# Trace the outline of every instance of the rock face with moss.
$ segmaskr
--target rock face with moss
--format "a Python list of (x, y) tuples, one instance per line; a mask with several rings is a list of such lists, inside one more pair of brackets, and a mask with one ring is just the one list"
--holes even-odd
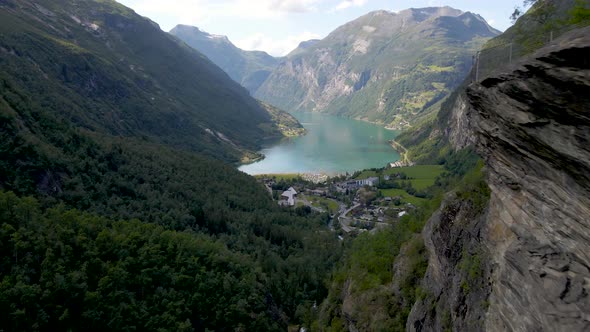
[(397, 128), (426, 115), (432, 106), (442, 99), (460, 83), (471, 67), (473, 54), (490, 37), (496, 36), (498, 32), (489, 26), (482, 17), (472, 13), (465, 13), (448, 7), (411, 9), (397, 13), (382, 11), (372, 12), (340, 27), (323, 40), (314, 42), (298, 49), (286, 58), (255, 93), (256, 97), (288, 111), (304, 110), (331, 113), (370, 121)]
[[(472, 130), (477, 150), (485, 159), (491, 193), (487, 207), (469, 218), (459, 217), (474, 208), (449, 205), (431, 219), (425, 231), (426, 243), (431, 255), (426, 282), (428, 295), (416, 304), (407, 325), (408, 329), (417, 331), (450, 328), (459, 330), (473, 328), (491, 331), (581, 331), (590, 329), (590, 285), (590, 238), (590, 121), (588, 88), (590, 84), (590, 28), (583, 28), (567, 34), (552, 44), (523, 59), (505, 74), (492, 75), (478, 84), (471, 84), (464, 95), (465, 107), (459, 107), (462, 119)], [(458, 247), (453, 240), (459, 234), (462, 242)], [(474, 264), (479, 266), (473, 276), (469, 272)]]

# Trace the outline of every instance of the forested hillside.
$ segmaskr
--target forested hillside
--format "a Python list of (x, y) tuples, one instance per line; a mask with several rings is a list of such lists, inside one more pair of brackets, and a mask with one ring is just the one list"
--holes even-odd
[(201, 54), (159, 29), (156, 24), (114, 1), (7, 0), (0, 3), (0, 55), (2, 94), (7, 103), (22, 102), (50, 111), (79, 126), (113, 135), (143, 137), (151, 141), (168, 144), (229, 161), (238, 161), (242, 156), (258, 149), (260, 142), (269, 136), (280, 136), (279, 130), (268, 125), (260, 127), (271, 122), (270, 116), (247, 92)]
[[(259, 330), (284, 331), (290, 323), (299, 322), (302, 313), (324, 298), (327, 291), (325, 281), (341, 252), (339, 240), (328, 230), (326, 215), (312, 213), (307, 209), (286, 210), (276, 205), (264, 187), (232, 166), (209, 156), (232, 161), (270, 134), (277, 135), (279, 125), (266, 128), (272, 116), (220, 70), (196, 52), (182, 46), (156, 26), (113, 1), (1, 1), (0, 6), (0, 264), (0, 331), (108, 330)], [(295, 125), (275, 112), (284, 125)]]

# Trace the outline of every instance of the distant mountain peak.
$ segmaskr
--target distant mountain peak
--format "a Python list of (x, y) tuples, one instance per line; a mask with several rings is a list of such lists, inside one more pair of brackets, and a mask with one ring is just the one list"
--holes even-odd
[(309, 47), (316, 43), (320, 41), (320, 39), (311, 39), (309, 40), (300, 42), (300, 45), (299, 43), (298, 47), (305, 48)]
[(261, 85), (278, 63), (278, 59), (273, 57), (267, 53), (262, 51), (246, 51), (239, 48), (232, 43), (227, 36), (213, 34), (203, 31), (196, 27), (185, 25), (178, 25), (169, 32), (186, 43), (186, 44), (202, 53), (223, 70), (235, 81), (239, 83), (252, 93)]
[(289, 111), (313, 111), (331, 113), (396, 126), (405, 121), (413, 121), (431, 110), (432, 106), (439, 102), (461, 81), (471, 65), (472, 55), (487, 38), (495, 37), (499, 33), (489, 26), (480, 16), (447, 6), (441, 7), (412, 8), (397, 12), (381, 10), (371, 12), (339, 27), (322, 40), (300, 45), (273, 72), (254, 95), (258, 98)]
[(191, 34), (193, 38), (200, 38), (212, 40), (219, 42), (223, 42), (225, 43), (232, 44), (231, 43), (228, 37), (224, 35), (211, 34), (198, 28), (194, 26), (186, 25), (179, 24), (169, 32), (174, 35), (183, 34)]

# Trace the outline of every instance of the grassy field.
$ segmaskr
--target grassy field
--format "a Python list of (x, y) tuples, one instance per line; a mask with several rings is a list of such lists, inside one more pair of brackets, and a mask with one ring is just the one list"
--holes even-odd
[(444, 170), (444, 166), (440, 165), (417, 165), (415, 166), (387, 169), (382, 173), (386, 175), (400, 173), (404, 173), (409, 177), (415, 179), (432, 179), (434, 184), (434, 179), (441, 174)]
[(356, 175), (356, 179), (366, 179), (370, 177), (376, 177), (377, 175), (377, 171), (365, 170), (357, 176)]
[(380, 189), (381, 193), (386, 197), (393, 197), (400, 196), (405, 203), (410, 203), (414, 205), (418, 205), (424, 202), (426, 199), (416, 197), (409, 194), (404, 190), (402, 189)]
[(302, 196), (304, 197), (315, 207), (326, 210), (330, 213), (333, 214), (337, 213), (339, 209), (339, 206), (337, 202), (329, 198), (308, 195), (306, 196)]
[(365, 179), (371, 177), (375, 177), (379, 175), (387, 175), (402, 173), (406, 174), (415, 189), (420, 190), (424, 189), (434, 184), (436, 177), (437, 177), (444, 172), (444, 167), (440, 165), (418, 165), (409, 167), (393, 168), (384, 170), (381, 174), (375, 171), (367, 170), (364, 171), (355, 178), (360, 179)]
[[(394, 168), (385, 170), (382, 175), (390, 175), (400, 173), (404, 173), (409, 179), (405, 181), (410, 181), (413, 187), (417, 190), (423, 190), (433, 185), (437, 177), (444, 172), (444, 167), (440, 165), (419, 165), (410, 167)], [(425, 201), (425, 199), (419, 198), (409, 194), (404, 189), (387, 189), (381, 191), (385, 197), (393, 197), (398, 196), (402, 197), (403, 201), (416, 205)]]

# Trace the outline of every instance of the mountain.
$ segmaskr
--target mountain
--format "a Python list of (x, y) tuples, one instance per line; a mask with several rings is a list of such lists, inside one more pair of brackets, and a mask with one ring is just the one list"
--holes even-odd
[(274, 202), (264, 186), (220, 159), (234, 160), (248, 147), (255, 147), (262, 138), (298, 124), (252, 99), (247, 92), (207, 59), (115, 1), (0, 0), (0, 199), (0, 331), (119, 331), (123, 330), (168, 331), (283, 331), (326, 295), (325, 283), (342, 250), (340, 242), (327, 226), (326, 214), (316, 214), (305, 208), (283, 209)]
[(320, 41), (319, 39), (312, 39), (310, 40), (301, 42), (296, 49), (295, 49), (288, 54), (287, 57), (291, 57), (304, 52), (311, 47)]
[(486, 40), (497, 35), (498, 31), (492, 28), (478, 15), (469, 12), (465, 13), (449, 7), (435, 8), (409, 9), (396, 13), (384, 11), (372, 12), (340, 27), (322, 40), (300, 48), (289, 56), (278, 66), (255, 94), (257, 98), (288, 111), (312, 111), (336, 114), (384, 124), (391, 127), (398, 128), (424, 115), (428, 109), (446, 96), (458, 86), (471, 67), (473, 55)]
[(0, 9), (1, 24), (0, 61), (2, 67), (3, 97), (6, 101), (16, 94), (34, 106), (53, 112), (66, 121), (73, 121), (77, 125), (92, 131), (102, 131), (114, 135), (144, 137), (149, 140), (187, 149), (228, 161), (235, 161), (257, 150), (265, 138), (281, 135), (277, 128), (271, 125), (271, 118), (264, 108), (241, 87), (204, 56), (159, 29), (155, 23), (112, 1), (93, 2), (47, 1), (2, 1)]
[(178, 25), (170, 31), (170, 33), (205, 55), (213, 62), (221, 68), (235, 81), (239, 83), (253, 94), (267, 78), (275, 67), (279, 64), (280, 59), (273, 57), (266, 53), (261, 51), (245, 51), (240, 49), (230, 42), (226, 36), (213, 35), (200, 30), (196, 27), (182, 25)]
[[(579, 60), (590, 55), (590, 28), (584, 28), (566, 34), (553, 43), (522, 59), (507, 72), (491, 75), (480, 83), (471, 84), (465, 92), (464, 121), (468, 123), (476, 149), (485, 161), (490, 197), (483, 210), (467, 200), (449, 198), (425, 228), (424, 234), (430, 257), (437, 263), (429, 265), (424, 283), (427, 296), (416, 304), (408, 321), (409, 330), (436, 330), (450, 326), (455, 330), (467, 329), (497, 331), (513, 330), (528, 331), (586, 330), (590, 321), (583, 316), (590, 309), (585, 280), (590, 277), (588, 250), (590, 191), (590, 152), (588, 148), (590, 127), (588, 107), (590, 102), (587, 94), (579, 94), (590, 86), (590, 67)], [(450, 321), (440, 313), (447, 309)]]

